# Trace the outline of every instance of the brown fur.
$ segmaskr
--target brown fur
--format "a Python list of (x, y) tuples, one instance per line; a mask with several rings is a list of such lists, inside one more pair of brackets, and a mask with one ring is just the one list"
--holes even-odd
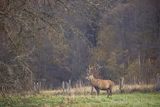
[(106, 90), (108, 95), (108, 96), (112, 94), (112, 89), (114, 85), (114, 82), (110, 80), (109, 80), (95, 79), (93, 75), (91, 75), (86, 78), (89, 80), (90, 80), (92, 87), (92, 92), (94, 87), (95, 88), (97, 92), (98, 95), (100, 91), (101, 90)]

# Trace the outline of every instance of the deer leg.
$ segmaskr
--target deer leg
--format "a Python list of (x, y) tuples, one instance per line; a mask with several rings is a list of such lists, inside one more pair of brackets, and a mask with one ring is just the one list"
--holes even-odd
[(107, 95), (109, 98), (109, 89), (106, 89)]
[(97, 91), (97, 95), (99, 95), (100, 91), (98, 87), (95, 87), (96, 91)]
[(97, 93), (99, 96), (100, 91), (101, 90), (97, 89)]
[(91, 88), (91, 96), (93, 93), (93, 85)]
[(110, 95), (112, 95), (112, 89), (110, 87), (109, 91), (110, 89)]

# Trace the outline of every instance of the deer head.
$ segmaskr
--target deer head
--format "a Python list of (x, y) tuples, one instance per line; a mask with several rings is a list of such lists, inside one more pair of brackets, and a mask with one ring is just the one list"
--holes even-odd
[(97, 64), (92, 65), (94, 66), (89, 65), (87, 71), (87, 75), (86, 79), (89, 79), (87, 80), (92, 79), (94, 78), (93, 74), (94, 75), (98, 77), (99, 77), (99, 72), (100, 70), (99, 69), (103, 67), (101, 66), (100, 65), (96, 63)]

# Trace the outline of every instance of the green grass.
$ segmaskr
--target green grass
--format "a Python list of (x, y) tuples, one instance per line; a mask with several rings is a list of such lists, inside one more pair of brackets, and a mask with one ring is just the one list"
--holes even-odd
[(65, 96), (41, 95), (32, 96), (20, 97), (16, 97), (16, 96), (9, 98), (0, 98), (0, 107), (160, 107), (160, 93), (133, 93), (129, 94), (115, 94), (112, 96), (108, 98), (106, 95), (98, 95), (100, 96), (92, 95), (93, 96), (89, 95), (85, 96), (84, 95), (70, 96)]

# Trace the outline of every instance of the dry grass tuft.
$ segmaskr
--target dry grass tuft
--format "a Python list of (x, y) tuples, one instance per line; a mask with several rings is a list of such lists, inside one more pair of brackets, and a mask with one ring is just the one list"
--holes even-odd
[[(67, 95), (72, 96), (71, 99), (73, 96), (73, 99), (75, 95), (90, 95), (91, 91), (91, 87), (89, 86), (82, 86), (84, 87), (77, 88), (73, 88), (69, 91), (67, 92), (63, 92), (63, 90), (61, 89), (53, 90), (41, 91), (41, 94), (46, 96), (49, 95), (65, 95), (63, 96)], [(137, 92), (153, 92), (154, 90), (154, 85), (150, 84), (151, 85), (144, 85), (146, 84), (140, 85), (137, 84), (133, 85), (124, 85), (122, 89), (122, 92), (126, 93)], [(115, 87), (114, 85), (113, 92), (114, 93), (120, 93), (119, 87), (117, 84)], [(101, 91), (101, 94), (105, 94), (107, 92), (105, 91)], [(94, 91), (94, 95), (96, 93), (95, 89)]]

